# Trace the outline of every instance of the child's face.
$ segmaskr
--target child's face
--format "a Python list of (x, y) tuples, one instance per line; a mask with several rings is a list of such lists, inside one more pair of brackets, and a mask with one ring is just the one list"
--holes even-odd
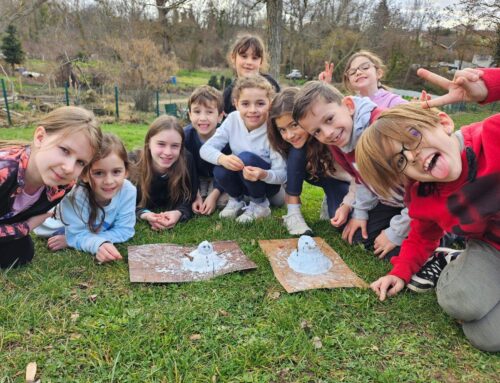
[(319, 141), (327, 145), (332, 145), (342, 147), (349, 143), (353, 127), (354, 101), (349, 97), (345, 97), (340, 105), (335, 102), (328, 103), (320, 97), (312, 103), (312, 106), (305, 116), (299, 120), (300, 126)]
[(194, 129), (198, 132), (199, 136), (205, 140), (211, 137), (215, 132), (217, 125), (222, 119), (222, 113), (219, 114), (217, 106), (217, 103), (214, 101), (207, 104), (207, 105), (199, 103), (192, 103), (190, 108), (189, 115), (190, 120)]
[(93, 191), (96, 197), (97, 202), (101, 203), (108, 203), (118, 192), (121, 188), (127, 176), (127, 171), (123, 160), (115, 153), (111, 153), (106, 157), (95, 162), (91, 167), (89, 175), (90, 177), (90, 183)]
[(297, 123), (293, 119), (291, 113), (287, 113), (282, 115), (275, 119), (275, 124), (283, 140), (291, 144), (294, 148), (299, 149), (303, 147), (307, 141), (309, 134)]
[(232, 59), (232, 61), (236, 71), (238, 77), (244, 77), (249, 76), (253, 74), (258, 74), (262, 63), (262, 58), (257, 56), (254, 51), (254, 49), (250, 47), (248, 50), (243, 53), (237, 53)]
[(236, 108), (239, 112), (245, 124), (246, 128), (250, 131), (258, 128), (264, 124), (268, 117), (270, 102), (267, 93), (264, 89), (256, 88), (246, 88), (241, 91), (239, 97), (235, 103)]
[(459, 141), (455, 135), (451, 134), (453, 130), (453, 121), (446, 115), (442, 113), (444, 115), (440, 124), (434, 128), (427, 129), (423, 128), (411, 128), (410, 132), (417, 138), (413, 145), (405, 145), (395, 140), (391, 140), (392, 153), (388, 157), (396, 170), (404, 174), (409, 178), (417, 181), (426, 182), (450, 182), (456, 180), (460, 175), (462, 171), (462, 165)]
[(382, 75), (382, 71), (377, 69), (373, 63), (368, 57), (360, 56), (353, 60), (347, 72), (350, 84), (355, 91), (360, 92), (365, 92), (368, 94), (375, 92), (378, 88), (378, 82)]
[(66, 185), (77, 179), (80, 175), (85, 165), (89, 163), (93, 156), (93, 151), (88, 136), (83, 132), (78, 132), (64, 136), (56, 133), (48, 135), (43, 127), (39, 126), (35, 131), (34, 138), (34, 149), (36, 154), (30, 159), (34, 161), (33, 173), (29, 175), (35, 184), (53, 186)]
[(178, 132), (172, 129), (164, 130), (151, 137), (149, 144), (154, 170), (157, 172), (162, 173), (166, 172), (178, 159), (180, 155), (182, 146), (182, 137)]

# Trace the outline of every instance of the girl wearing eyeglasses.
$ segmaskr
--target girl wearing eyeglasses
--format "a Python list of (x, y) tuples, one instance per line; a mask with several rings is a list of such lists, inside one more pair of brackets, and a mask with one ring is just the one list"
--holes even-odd
[[(343, 83), (346, 89), (360, 96), (370, 98), (377, 106), (385, 109), (408, 102), (398, 95), (389, 91), (381, 82), (384, 75), (385, 66), (380, 58), (373, 53), (365, 50), (361, 50), (351, 56), (347, 61), (343, 75)], [(319, 80), (331, 83), (334, 67), (333, 63), (325, 62), (325, 70), (319, 74)]]
[(500, 221), (500, 155), (498, 149), (500, 145), (500, 114), (496, 114), (481, 122), (468, 125), (454, 132), (453, 120), (446, 114), (436, 109), (423, 109), (466, 100), (484, 103), (500, 100), (500, 69), (492, 68), (479, 71), (470, 69), (456, 72), (453, 82), (424, 70), (417, 72), (420, 76), (447, 89), (449, 94), (421, 104), (413, 103), (398, 106), (384, 112), (363, 134), (356, 147), (356, 162), (363, 178), (378, 193), (386, 195), (405, 178), (412, 183), (408, 190), (410, 216), (412, 220), (408, 237), (403, 243), (399, 255), (391, 260), (394, 267), (389, 274), (372, 283), (371, 287), (381, 300), (397, 294), (424, 263), (437, 245), (445, 230), (467, 238), (467, 247), (457, 259), (444, 267), (437, 281), (436, 293), (439, 304), (448, 314), (461, 322), (465, 335), (474, 346), (484, 351), (500, 351)]

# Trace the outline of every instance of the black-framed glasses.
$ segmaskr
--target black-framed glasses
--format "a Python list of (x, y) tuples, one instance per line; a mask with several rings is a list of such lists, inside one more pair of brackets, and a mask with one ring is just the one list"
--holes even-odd
[(370, 62), (365, 62), (361, 64), (358, 67), (350, 69), (347, 72), (348, 76), (351, 77), (355, 75), (358, 70), (362, 72), (366, 72), (367, 71), (373, 66), (375, 65)]
[(414, 127), (410, 127), (408, 130), (411, 136), (415, 137), (415, 141), (414, 141), (406, 146), (402, 143), (402, 148), (400, 152), (399, 152), (393, 156), (393, 162), (398, 172), (402, 174), (408, 165), (408, 160), (404, 153), (406, 151), (413, 151), (417, 149), (420, 145), (422, 141), (422, 133), (418, 129)]

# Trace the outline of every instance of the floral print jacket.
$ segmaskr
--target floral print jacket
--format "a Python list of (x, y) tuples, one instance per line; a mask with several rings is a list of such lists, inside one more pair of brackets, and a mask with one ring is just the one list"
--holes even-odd
[(31, 151), (29, 146), (18, 146), (4, 147), (0, 148), (0, 242), (8, 241), (20, 238), (29, 234), (29, 227), (26, 221), (30, 217), (45, 213), (58, 203), (72, 188), (73, 184), (51, 187), (47, 186), (38, 199), (31, 207), (15, 215), (12, 209), (16, 196), (20, 194), (23, 190), (25, 185), (25, 175), (28, 164)]

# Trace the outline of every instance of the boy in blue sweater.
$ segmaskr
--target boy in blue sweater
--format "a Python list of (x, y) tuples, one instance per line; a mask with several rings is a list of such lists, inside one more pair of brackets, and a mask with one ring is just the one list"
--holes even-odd
[[(194, 213), (205, 215), (209, 215), (213, 213), (216, 207), (222, 208), (226, 205), (228, 197), (221, 187), (214, 181), (213, 172), (214, 165), (202, 159), (199, 153), (201, 146), (210, 138), (214, 135), (218, 124), (221, 122), (223, 115), (223, 101), (221, 92), (210, 86), (205, 85), (196, 88), (189, 98), (188, 103), (189, 116), (191, 123), (184, 128), (185, 138), (185, 146), (192, 155), (194, 159), (199, 177), (200, 184), (196, 199), (191, 206)], [(229, 145), (223, 149), (223, 154), (230, 154)]]

